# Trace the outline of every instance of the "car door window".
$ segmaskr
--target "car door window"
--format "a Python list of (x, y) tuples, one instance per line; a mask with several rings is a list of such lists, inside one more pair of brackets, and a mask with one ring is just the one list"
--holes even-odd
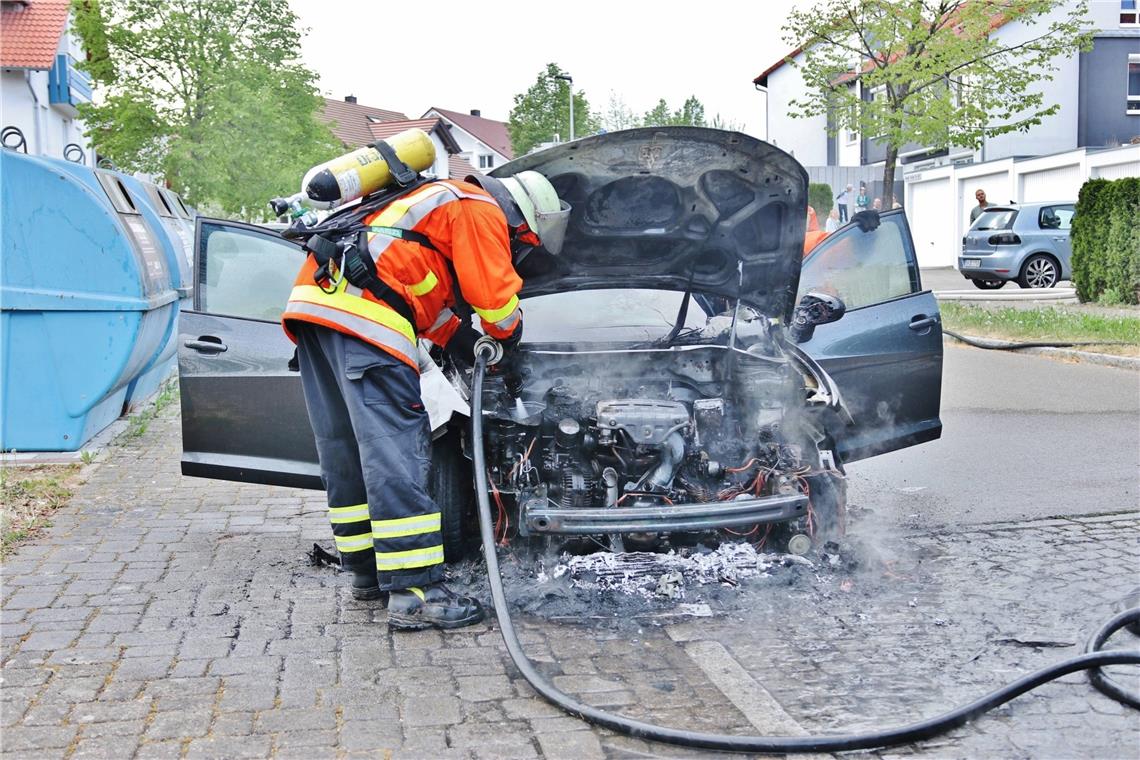
[(283, 312), (296, 276), (306, 257), (302, 249), (271, 232), (259, 230), (255, 227), (217, 221), (202, 221), (199, 243), (197, 310), (209, 314), (277, 322)]
[(881, 216), (881, 225), (875, 231), (865, 232), (853, 225), (827, 238), (803, 261), (798, 298), (810, 291), (820, 291), (840, 296), (849, 311), (919, 292), (920, 288), (917, 266), (901, 212)]
[(1038, 220), (1040, 229), (1068, 231), (1071, 227), (1071, 222), (1075, 208), (1074, 206), (1045, 206), (1040, 209)]

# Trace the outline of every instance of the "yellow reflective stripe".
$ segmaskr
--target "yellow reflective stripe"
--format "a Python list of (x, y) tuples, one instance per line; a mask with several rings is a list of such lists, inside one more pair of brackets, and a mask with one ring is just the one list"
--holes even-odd
[(371, 529), (375, 538), (392, 538), (416, 535), (440, 531), (441, 524), (441, 513), (432, 514), (392, 520), (378, 521), (371, 521)]
[(422, 589), (418, 587), (410, 587), (406, 590), (410, 591), (419, 598), (421, 602), (426, 601), (426, 596)]
[(412, 343), (416, 340), (415, 333), (410, 323), (392, 309), (361, 297), (350, 295), (344, 292), (346, 281), (342, 280), (335, 291), (329, 295), (316, 285), (295, 285), (288, 300), (292, 303), (306, 303), (333, 308), (356, 315), (389, 328), (399, 333)]
[(336, 547), (340, 552), (349, 553), (373, 549), (373, 541), (370, 533), (356, 535), (344, 537), (338, 536), (334, 536)]
[(392, 226), (406, 214), (413, 205), (441, 192), (448, 192), (445, 188), (438, 185), (430, 185), (421, 190), (399, 199), (389, 205), (374, 219), (367, 223), (378, 226)]
[(368, 504), (361, 504), (352, 506), (340, 507), (330, 507), (329, 510), (330, 523), (334, 524), (343, 524), (368, 520), (369, 517)]
[(376, 562), (378, 570), (395, 570), (422, 567), (442, 563), (444, 558), (442, 544), (432, 547), (395, 552), (376, 552)]
[(434, 289), (438, 283), (438, 279), (434, 273), (429, 271), (426, 277), (420, 282), (414, 285), (409, 286), (409, 292), (416, 297), (424, 295)]
[(518, 297), (513, 295), (506, 305), (498, 309), (488, 310), (481, 309), (477, 307), (472, 307), (481, 318), (490, 323), (496, 323), (504, 319), (517, 309), (519, 305)]

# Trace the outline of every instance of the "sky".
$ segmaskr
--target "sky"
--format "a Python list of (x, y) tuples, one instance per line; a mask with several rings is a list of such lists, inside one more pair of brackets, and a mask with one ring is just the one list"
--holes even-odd
[[(288, 0), (308, 33), (303, 42), (303, 60), (319, 74), (322, 93), (333, 99), (355, 94), (361, 104), (400, 111), (415, 119), (432, 106), (464, 112), (479, 108), (485, 117), (507, 121), (515, 94), (525, 91), (549, 62), (555, 62), (573, 76), (575, 90), (585, 91), (594, 111), (603, 111), (614, 91), (640, 116), (663, 96), (674, 110), (694, 93), (703, 103), (709, 120), (716, 114), (743, 126), (743, 131), (763, 138), (763, 98), (751, 82), (761, 71), (790, 52), (779, 31), (793, 0), (705, 0), (700, 3), (578, 0), (554, 3), (489, 0), (478, 2), (448, 0), (400, 5), (362, 0)], [(394, 40), (405, 38), (416, 50), (404, 58), (393, 52)]]

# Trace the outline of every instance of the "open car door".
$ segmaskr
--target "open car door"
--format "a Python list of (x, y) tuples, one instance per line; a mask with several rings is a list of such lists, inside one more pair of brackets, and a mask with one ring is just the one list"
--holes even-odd
[(828, 236), (803, 260), (798, 297), (812, 290), (838, 295), (846, 306), (846, 314), (836, 322), (817, 326), (812, 337), (799, 347), (819, 362), (835, 381), (855, 423), (836, 437), (838, 452), (844, 461), (852, 461), (939, 438), (942, 426), (939, 416), (943, 354), (941, 320), (937, 302), (930, 290), (923, 290), (910, 232), (902, 209), (882, 213), (880, 228), (868, 233), (851, 224)]
[(306, 411), (299, 374), (287, 368), (295, 350), (278, 322), (305, 256), (301, 248), (267, 228), (238, 222), (199, 217), (195, 226), (195, 289), (192, 310), (181, 313), (178, 349), (183, 436), (182, 472), (186, 475), (285, 486), (322, 488), (315, 446)]

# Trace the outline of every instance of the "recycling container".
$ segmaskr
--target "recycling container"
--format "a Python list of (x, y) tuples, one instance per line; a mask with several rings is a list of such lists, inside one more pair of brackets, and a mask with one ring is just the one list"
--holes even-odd
[(114, 175), (62, 161), (0, 150), (0, 393), (0, 449), (38, 451), (75, 451), (122, 413), (130, 383), (158, 363), (174, 329), (178, 306), (173, 274), (158, 234), (140, 211), (131, 205), (125, 189)]

